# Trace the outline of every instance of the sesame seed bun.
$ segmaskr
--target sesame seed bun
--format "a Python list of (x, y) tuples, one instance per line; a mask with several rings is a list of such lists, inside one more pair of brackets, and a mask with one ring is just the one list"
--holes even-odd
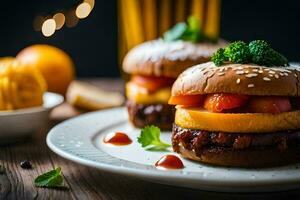
[(194, 66), (184, 71), (176, 80), (172, 88), (172, 96), (218, 93), (228, 93), (248, 95), (269, 96), (300, 96), (300, 69), (295, 66), (283, 67), (268, 67), (251, 64), (229, 64), (218, 67), (212, 62), (208, 62), (206, 63)]
[(124, 59), (123, 64), (123, 69), (126, 73), (133, 74), (143, 75), (148, 76), (159, 76), (172, 77), (176, 78), (179, 74), (187, 68), (194, 65), (207, 62), (215, 51), (219, 48), (226, 46), (227, 43), (225, 41), (221, 40), (216, 43), (205, 42), (199, 43), (194, 43), (183, 41), (166, 42), (160, 39), (157, 40), (149, 41), (141, 44), (130, 50)]

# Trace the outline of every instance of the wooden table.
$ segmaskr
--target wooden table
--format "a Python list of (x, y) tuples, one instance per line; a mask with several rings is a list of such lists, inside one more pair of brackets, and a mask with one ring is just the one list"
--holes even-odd
[[(300, 199), (300, 190), (294, 191), (274, 193), (256, 194), (230, 194), (200, 191), (163, 185), (156, 184), (125, 176), (116, 175), (101, 171), (74, 163), (60, 157), (50, 151), (45, 142), (47, 131), (38, 133), (32, 138), (20, 142), (16, 144), (12, 144), (0, 147), (0, 165), (6, 169), (5, 173), (0, 175), (0, 199), (61, 199), (65, 200), (70, 199), (123, 199), (127, 200), (160, 199), (218, 199), (216, 200), (227, 199), (296, 199)], [(65, 184), (69, 188), (64, 190), (43, 188), (38, 188), (33, 185), (33, 181), (36, 176), (54, 168), (56, 166), (61, 166), (62, 168)], [(100, 87), (118, 91), (122, 91), (123, 86), (119, 80), (103, 79), (89, 81)], [(23, 160), (30, 160), (34, 167), (32, 170), (22, 169), (19, 163)]]

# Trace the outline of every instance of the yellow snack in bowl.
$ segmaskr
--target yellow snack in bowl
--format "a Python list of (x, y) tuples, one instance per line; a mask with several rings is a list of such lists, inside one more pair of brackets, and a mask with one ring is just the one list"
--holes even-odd
[(31, 107), (43, 105), (43, 95), (46, 90), (46, 84), (40, 72), (33, 67), (26, 64), (20, 62), (12, 58), (7, 59), (0, 59), (0, 110), (12, 110)]

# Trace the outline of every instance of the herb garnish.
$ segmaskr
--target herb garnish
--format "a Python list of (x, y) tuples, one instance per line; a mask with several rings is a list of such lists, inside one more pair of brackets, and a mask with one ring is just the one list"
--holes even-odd
[(152, 151), (163, 151), (168, 150), (166, 149), (172, 145), (165, 143), (160, 140), (160, 134), (161, 132), (159, 128), (155, 126), (151, 125), (152, 126), (147, 126), (142, 129), (141, 132), (140, 136), (138, 137), (138, 141), (142, 146), (144, 148), (147, 150)]
[(196, 42), (194, 43), (207, 39), (204, 35), (202, 31), (200, 26), (200, 22), (196, 17), (192, 16), (190, 16), (189, 18), (188, 16), (187, 22), (182, 22), (178, 23), (169, 30), (168, 31), (164, 33), (163, 38), (165, 41), (170, 42), (170, 41), (183, 40), (192, 42)]
[(57, 187), (62, 187), (63, 181), (63, 177), (61, 173), (61, 168), (59, 167), (55, 169), (45, 173), (39, 176), (34, 180), (35, 186), (40, 187), (52, 187), (50, 188)]
[(288, 61), (283, 55), (271, 48), (271, 47), (266, 41), (262, 40), (254, 40), (247, 45), (245, 42), (239, 41), (234, 42), (229, 44), (225, 49), (220, 48), (219, 50), (214, 53), (211, 59), (217, 67), (227, 62), (234, 63), (254, 63), (259, 65), (272, 66), (288, 66)]

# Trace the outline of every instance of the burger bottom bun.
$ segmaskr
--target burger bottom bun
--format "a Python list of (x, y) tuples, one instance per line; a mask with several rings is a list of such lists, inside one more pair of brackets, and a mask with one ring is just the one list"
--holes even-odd
[(299, 147), (290, 147), (284, 151), (279, 151), (276, 147), (267, 149), (255, 149), (251, 148), (242, 150), (236, 150), (229, 148), (215, 147), (207, 149), (203, 149), (200, 156), (197, 156), (194, 151), (188, 150), (181, 146), (178, 153), (184, 157), (192, 160), (197, 161), (208, 164), (223, 166), (232, 167), (257, 168), (255, 167), (269, 167), (285, 165), (293, 163), (297, 163), (300, 162), (300, 151)]
[(129, 120), (133, 125), (134, 126), (138, 128), (143, 128), (148, 125), (154, 125), (158, 127), (162, 130), (171, 130), (172, 128), (173, 121), (175, 116), (175, 107), (167, 104), (140, 104), (135, 102), (131, 100), (128, 100), (126, 104), (129, 118)]

